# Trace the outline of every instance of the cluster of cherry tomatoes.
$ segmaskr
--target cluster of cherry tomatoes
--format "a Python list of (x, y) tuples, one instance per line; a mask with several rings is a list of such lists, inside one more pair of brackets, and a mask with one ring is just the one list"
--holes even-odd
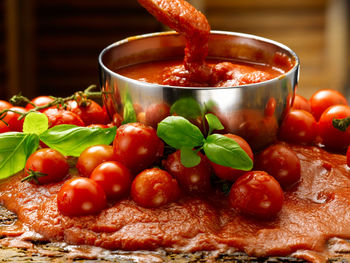
[[(282, 208), (284, 199), (283, 190), (293, 187), (300, 179), (300, 162), (296, 154), (284, 144), (273, 145), (254, 155), (248, 143), (241, 137), (231, 134), (224, 135), (236, 141), (254, 162), (253, 171), (245, 172), (213, 163), (199, 151), (200, 163), (193, 167), (185, 167), (182, 163), (179, 149), (165, 154), (164, 143), (157, 135), (156, 129), (148, 125), (140, 123), (131, 123), (120, 125), (120, 117), (115, 122), (110, 121), (104, 109), (98, 104), (90, 100), (83, 106), (74, 101), (69, 102), (66, 109), (54, 107), (43, 111), (49, 118), (50, 126), (62, 124), (108, 127), (114, 125), (119, 126), (112, 145), (96, 145), (85, 149), (77, 159), (75, 166), (79, 174), (64, 182), (57, 196), (57, 205), (60, 212), (68, 216), (87, 215), (97, 213), (107, 207), (108, 202), (115, 202), (129, 196), (140, 206), (151, 208), (158, 207), (177, 200), (184, 193), (204, 195), (211, 191), (218, 191), (213, 184), (213, 175), (229, 183), (230, 189), (228, 196), (230, 204), (242, 213), (264, 218), (274, 217)], [(342, 151), (350, 145), (350, 128), (342, 131), (334, 127), (334, 119), (344, 120), (350, 117), (350, 109), (343, 95), (333, 90), (322, 90), (317, 92), (308, 100), (296, 94), (293, 106), (281, 124), (279, 136), (281, 140), (299, 144), (321, 144), (332, 150)], [(69, 174), (68, 158), (57, 151), (49, 148), (41, 148), (28, 158), (25, 168), (25, 174), (35, 182), (41, 184), (53, 183), (65, 180)], [(8, 124), (1, 131), (21, 131), (22, 121), (18, 121), (19, 114), (9, 111), (4, 119)], [(44, 105), (53, 99), (42, 95), (31, 102), (36, 105)], [(1, 101), (0, 110), (15, 108), (7, 102)], [(26, 111), (34, 106), (28, 104), (26, 108), (15, 107), (16, 112)]]

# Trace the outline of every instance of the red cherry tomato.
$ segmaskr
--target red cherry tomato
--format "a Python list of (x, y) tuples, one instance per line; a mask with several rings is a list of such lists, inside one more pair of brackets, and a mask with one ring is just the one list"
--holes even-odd
[(339, 130), (333, 126), (333, 119), (344, 119), (350, 117), (350, 107), (345, 105), (336, 105), (328, 108), (323, 113), (320, 118), (318, 125), (319, 134), (322, 140), (322, 142), (326, 147), (337, 150), (342, 150), (347, 148), (350, 144), (350, 126), (344, 131)]
[(119, 199), (129, 192), (131, 185), (132, 180), (132, 176), (128, 168), (119, 162), (113, 161), (108, 161), (101, 164), (94, 169), (91, 174), (90, 178), (96, 182), (102, 187), (105, 192), (108, 199), (116, 200)]
[(72, 101), (68, 101), (68, 109), (78, 115), (86, 125), (95, 124), (106, 124), (110, 121), (106, 111), (97, 103), (95, 101), (91, 100), (88, 99), (85, 103), (83, 107), (83, 105), (79, 105), (77, 101), (73, 100)]
[(199, 152), (198, 155), (200, 156), (201, 160), (199, 164), (193, 167), (188, 168), (183, 166), (181, 162), (181, 153), (179, 149), (177, 151), (169, 155), (163, 164), (165, 169), (177, 180), (179, 184), (184, 190), (188, 192), (205, 193), (209, 191), (211, 187), (210, 182), (211, 171), (211, 167), (209, 161), (204, 155)]
[(134, 201), (138, 204), (144, 207), (158, 207), (174, 201), (178, 198), (180, 192), (178, 184), (176, 180), (167, 172), (163, 170), (156, 168), (151, 168), (143, 171), (137, 175), (132, 183), (131, 190), (131, 196)]
[(84, 122), (81, 119), (78, 115), (70, 111), (54, 108), (50, 108), (42, 112), (48, 117), (49, 123), (49, 127), (53, 127), (57, 125), (66, 124), (70, 124), (80, 126), (85, 126)]
[(317, 121), (318, 121), (322, 113), (329, 107), (335, 105), (348, 105), (346, 98), (339, 92), (335, 90), (326, 89), (324, 90), (320, 90), (314, 93), (310, 99), (309, 101), (311, 106), (311, 111), (316, 120)]
[(0, 119), (0, 133), (9, 132), (10, 130), (9, 126), (2, 121)]
[(157, 103), (150, 105), (147, 109), (145, 113), (145, 123), (148, 125), (154, 127), (152, 128), (157, 128), (158, 123), (170, 115), (170, 107), (168, 104), (164, 103)]
[(255, 159), (254, 166), (254, 170), (261, 170), (266, 172), (275, 178), (279, 182), (282, 187), (288, 187), (296, 183), (300, 178), (300, 174), (301, 168), (300, 161), (294, 151), (285, 146), (281, 145), (272, 145), (257, 155)]
[[(237, 180), (241, 175), (245, 173), (245, 171), (234, 169), (230, 167), (226, 167), (212, 162), (210, 162), (212, 167), (213, 167), (215, 175), (221, 178), (226, 180), (233, 181)], [(225, 134), (225, 136), (230, 138), (236, 141), (240, 146), (248, 155), (253, 161), (254, 157), (254, 156), (251, 148), (247, 142), (241, 137), (233, 134)]]
[[(7, 112), (5, 117), (3, 119), (8, 125), (10, 131), (14, 131), (21, 132), (23, 131), (23, 126), (24, 118), (23, 118), (19, 120), (19, 118), (22, 116), (19, 113), (26, 113), (27, 111), (25, 108), (21, 107), (12, 107), (8, 110), (12, 110)], [(14, 113), (16, 112), (20, 112), (18, 113)]]
[(232, 185), (229, 196), (229, 200), (232, 206), (238, 209), (242, 213), (261, 218), (270, 218), (276, 216), (282, 208), (284, 200), (283, 192), (278, 182), (271, 176), (265, 172), (261, 171), (250, 171), (242, 176)]
[(118, 128), (113, 144), (113, 148), (116, 155), (117, 156), (117, 160), (121, 162), (134, 172), (140, 171), (150, 166), (156, 161), (163, 155), (164, 145), (160, 138), (156, 135), (156, 130), (149, 126), (139, 123), (130, 123), (122, 125)]
[(296, 94), (294, 98), (294, 103), (293, 101), (292, 109), (299, 110), (304, 110), (311, 113), (311, 106), (308, 100), (304, 97), (300, 95)]
[(5, 109), (9, 109), (14, 106), (10, 103), (4, 100), (0, 100), (0, 111), (3, 111)]
[(303, 144), (311, 144), (315, 139), (317, 135), (317, 123), (314, 118), (312, 114), (306, 111), (302, 110), (291, 110), (285, 117), (281, 125), (279, 132), (279, 139), (294, 143)]
[(56, 150), (49, 148), (44, 148), (38, 150), (29, 156), (26, 163), (24, 171), (28, 179), (29, 180), (40, 184), (44, 184), (56, 182), (63, 180), (67, 176), (69, 172), (69, 166), (66, 157), (64, 156)]
[(101, 212), (105, 208), (107, 204), (106, 200), (106, 196), (101, 186), (94, 181), (88, 178), (83, 177), (79, 177), (68, 180), (64, 183), (61, 188), (57, 195), (57, 205), (59, 210), (63, 215), (70, 216), (78, 216), (94, 214)]
[(104, 162), (109, 161), (117, 161), (116, 156), (113, 151), (113, 147), (109, 145), (95, 145), (87, 148), (82, 152), (78, 158), (76, 165), (76, 167), (79, 172), (81, 176), (89, 177), (94, 169), (99, 165)]
[[(35, 107), (32, 104), (36, 105), (37, 107), (42, 106), (44, 106), (53, 101), (55, 100), (52, 97), (48, 96), (39, 96), (30, 101), (33, 104), (28, 103), (25, 108), (28, 110), (32, 109)], [(42, 109), (44, 110), (40, 110), (41, 112), (47, 109)]]
[(118, 113), (116, 113), (114, 114), (113, 115), (112, 122), (108, 125), (113, 127), (114, 126), (118, 127), (122, 125), (123, 119), (123, 117)]

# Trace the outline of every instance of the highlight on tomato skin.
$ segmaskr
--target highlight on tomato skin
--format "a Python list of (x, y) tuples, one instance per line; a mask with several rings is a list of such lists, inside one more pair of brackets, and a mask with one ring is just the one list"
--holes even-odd
[(66, 157), (56, 150), (49, 148), (44, 148), (38, 150), (29, 156), (26, 163), (24, 170), (26, 176), (25, 180), (36, 183), (41, 184), (45, 184), (62, 181), (68, 175), (69, 171), (69, 167), (68, 162)]
[[(240, 170), (229, 167), (226, 167), (215, 163), (210, 161), (210, 163), (213, 169), (216, 176), (223, 179), (231, 181), (235, 181), (236, 180), (247, 171), (245, 171)], [(241, 137), (237, 135), (231, 134), (226, 134), (223, 136), (225, 136), (232, 139), (236, 141), (243, 150), (247, 153), (250, 158), (254, 161), (254, 155), (252, 150), (250, 146), (246, 140)]]
[(198, 193), (208, 193), (211, 189), (211, 183), (210, 179), (212, 171), (211, 166), (207, 157), (198, 151), (198, 154), (201, 159), (200, 163), (193, 167), (185, 167), (181, 162), (181, 153), (179, 149), (177, 151), (169, 155), (163, 163), (164, 168), (177, 180), (181, 188), (187, 192)]
[(282, 145), (272, 145), (256, 155), (254, 165), (254, 170), (258, 170), (265, 171), (276, 179), (280, 184), (284, 188), (289, 188), (299, 181), (301, 174), (301, 166), (300, 161), (298, 157), (295, 152), (286, 146)]
[(279, 183), (269, 174), (263, 171), (250, 171), (241, 176), (232, 186), (229, 195), (229, 200), (232, 207), (238, 209), (243, 214), (263, 219), (269, 219), (275, 217), (282, 209), (284, 201), (284, 193)]
[(109, 161), (116, 161), (117, 159), (115, 153), (114, 155), (113, 147), (110, 145), (95, 145), (87, 148), (82, 152), (78, 158), (76, 165), (76, 167), (80, 175), (85, 177), (89, 177), (94, 169), (99, 165), (104, 162)]
[(147, 169), (138, 174), (134, 179), (132, 183), (131, 190), (131, 197), (138, 205), (149, 208), (155, 208), (169, 203), (177, 200), (180, 194), (180, 190), (177, 182), (169, 173), (164, 170), (157, 168), (150, 168), (152, 169)]
[(96, 214), (102, 211), (107, 205), (106, 196), (104, 191), (100, 185), (91, 179), (83, 177), (76, 177), (65, 182), (62, 186), (60, 190), (57, 195), (57, 205), (58, 209), (63, 215), (70, 216), (80, 216), (87, 215)]
[(294, 100), (292, 105), (292, 109), (297, 110), (304, 110), (311, 113), (311, 106), (309, 102), (306, 98), (301, 95), (297, 94), (295, 94)]
[(22, 132), (23, 130), (23, 126), (24, 118), (20, 119), (22, 113), (26, 113), (27, 111), (25, 108), (17, 106), (15, 106), (8, 109), (11, 111), (8, 111), (3, 119), (8, 125), (10, 131)]
[(318, 121), (320, 117), (325, 110), (331, 106), (336, 105), (348, 105), (348, 103), (346, 99), (343, 94), (342, 95), (339, 91), (328, 89), (323, 89), (315, 92), (311, 97), (309, 101), (309, 102), (311, 106), (311, 111), (316, 121)]
[(317, 136), (317, 130), (318, 126), (316, 121), (311, 113), (304, 110), (292, 109), (285, 117), (280, 127), (278, 137), (282, 140), (289, 142), (300, 144), (312, 144)]
[(90, 178), (96, 182), (102, 187), (106, 194), (108, 200), (117, 200), (125, 196), (129, 193), (132, 181), (132, 175), (128, 168), (119, 162), (113, 161), (108, 161), (102, 163), (95, 168), (91, 173)]
[[(54, 99), (53, 97), (42, 95), (44, 96), (38, 96), (31, 100), (31, 103), (28, 103), (25, 108), (28, 110), (35, 109), (33, 108), (38, 107), (46, 105), (49, 103), (54, 101)], [(41, 112), (42, 112), (46, 109), (42, 109)], [(31, 105), (34, 104), (35, 106)]]
[(70, 124), (78, 126), (85, 126), (85, 124), (79, 116), (73, 112), (66, 110), (62, 109), (58, 109), (54, 107), (51, 107), (42, 112), (48, 117), (49, 123), (49, 127), (52, 127), (63, 124)]

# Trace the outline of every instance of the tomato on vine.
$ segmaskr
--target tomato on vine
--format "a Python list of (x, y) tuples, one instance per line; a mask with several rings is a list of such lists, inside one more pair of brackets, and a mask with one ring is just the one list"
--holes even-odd
[(80, 117), (76, 114), (70, 111), (62, 109), (52, 108), (47, 108), (43, 113), (48, 117), (49, 123), (49, 127), (52, 127), (63, 124), (70, 124), (78, 126), (85, 126), (85, 124)]
[[(44, 106), (54, 101), (55, 99), (53, 97), (49, 96), (38, 96), (31, 100), (30, 103), (27, 104), (25, 108), (28, 110), (34, 109), (35, 107), (39, 107)], [(42, 109), (39, 111), (43, 111), (46, 109)]]

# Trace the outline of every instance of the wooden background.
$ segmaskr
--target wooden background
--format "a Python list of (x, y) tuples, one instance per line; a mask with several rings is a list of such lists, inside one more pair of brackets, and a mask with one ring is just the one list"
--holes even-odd
[[(2, 0), (0, 6), (0, 98), (6, 99), (20, 92), (31, 98), (38, 95), (50, 94), (61, 96), (69, 95), (77, 90), (81, 90), (91, 84), (98, 84), (97, 58), (100, 51), (108, 45), (125, 37), (138, 34), (160, 31), (164, 28), (134, 0)], [(213, 29), (234, 31), (255, 34), (273, 39), (283, 43), (295, 50), (301, 61), (301, 72), (298, 92), (308, 98), (315, 90), (323, 88), (334, 88), (345, 92), (349, 89), (350, 58), (348, 50), (349, 42), (349, 18), (350, 8), (347, 0), (248, 0), (192, 0), (191, 2), (205, 13)]]

